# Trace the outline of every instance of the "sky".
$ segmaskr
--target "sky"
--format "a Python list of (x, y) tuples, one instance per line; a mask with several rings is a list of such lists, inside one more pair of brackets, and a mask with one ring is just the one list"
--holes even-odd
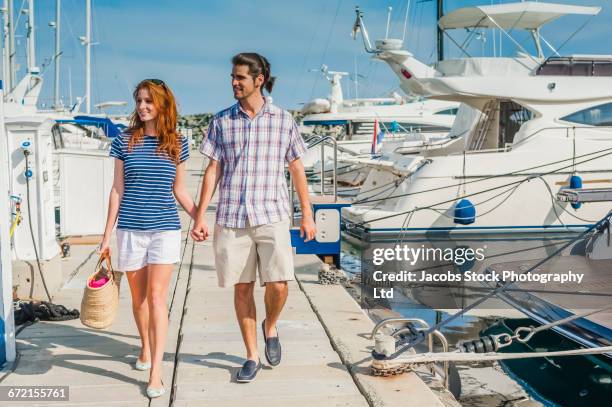
[[(132, 90), (142, 78), (161, 78), (173, 89), (182, 114), (216, 112), (234, 103), (230, 85), (231, 57), (241, 51), (257, 51), (271, 60), (272, 74), (278, 78), (272, 93), (275, 104), (288, 109), (299, 109), (302, 104), (316, 97), (327, 97), (330, 85), (317, 70), (324, 64), (331, 70), (351, 72), (343, 84), (345, 98), (387, 96), (394, 90), (399, 92), (398, 79), (384, 63), (372, 59), (365, 53), (360, 35), (354, 41), (350, 34), (355, 18), (355, 6), (360, 6), (372, 41), (385, 35), (388, 7), (392, 8), (389, 37), (401, 38), (408, 3), (410, 3), (404, 46), (423, 62), (432, 63), (436, 60), (435, 28), (436, 2), (431, 0), (256, 0), (92, 0), (93, 15), (92, 104), (113, 100), (128, 101), (128, 106), (111, 112), (122, 113), (133, 110)], [(563, 47), (561, 54), (612, 54), (612, 0), (554, 0), (558, 3), (604, 7), (603, 11), (591, 20), (583, 16), (567, 16), (543, 28), (542, 34), (551, 44), (560, 45), (588, 20), (587, 25)], [(78, 38), (85, 34), (85, 0), (62, 0), (61, 34), (62, 54), (60, 71), (62, 100), (66, 104), (85, 94), (85, 51)], [(48, 107), (52, 103), (54, 68), (51, 58), (54, 54), (54, 30), (48, 23), (55, 20), (55, 0), (37, 0), (35, 6), (36, 62), (42, 70), (45, 81), (40, 102)], [(494, 44), (499, 53), (499, 36), (490, 31), (470, 44), (470, 53), (475, 56), (492, 54)], [(25, 15), (21, 13), (16, 25), (16, 45), (21, 76), (26, 65)], [(510, 2), (506, 0), (446, 0), (443, 12), (466, 6)], [(458, 48), (446, 40), (446, 58), (461, 56)], [(513, 55), (517, 49), (505, 39), (501, 47), (504, 55)], [(523, 32), (514, 32), (520, 43), (528, 44), (528, 35)], [(16, 16), (29, 2), (15, 0)], [(467, 34), (455, 30), (451, 35), (460, 40)]]

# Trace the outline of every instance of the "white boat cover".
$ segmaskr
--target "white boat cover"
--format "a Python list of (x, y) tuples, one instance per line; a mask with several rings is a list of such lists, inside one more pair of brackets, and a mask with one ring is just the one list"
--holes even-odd
[(601, 11), (601, 7), (576, 6), (572, 5), (535, 2), (529, 1), (525, 2), (460, 8), (450, 12), (441, 18), (438, 24), (441, 29), (472, 28), (478, 27), (483, 28), (496, 28), (500, 27), (506, 30), (513, 29), (537, 29), (565, 15), (596, 15)]
[(408, 176), (415, 172), (428, 161), (424, 156), (418, 156), (398, 155), (394, 154), (383, 158), (373, 158), (368, 155), (353, 157), (349, 157), (343, 158), (343, 162), (347, 163), (363, 165), (367, 167), (388, 171), (399, 176)]
[(476, 76), (527, 76), (531, 74), (533, 70), (540, 65), (532, 59), (527, 57), (517, 57), (511, 58), (503, 57), (471, 57), (473, 58), (449, 59), (439, 61), (436, 65), (436, 69), (444, 75), (448, 77), (455, 76), (467, 77)]

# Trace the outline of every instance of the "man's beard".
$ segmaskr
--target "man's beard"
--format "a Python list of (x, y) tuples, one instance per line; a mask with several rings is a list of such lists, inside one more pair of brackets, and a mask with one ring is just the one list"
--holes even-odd
[(234, 97), (235, 99), (240, 101), (241, 100), (248, 98), (260, 90), (257, 88), (255, 88), (249, 93), (248, 94), (241, 90), (242, 96), (238, 97), (236, 94), (236, 92), (234, 92)]

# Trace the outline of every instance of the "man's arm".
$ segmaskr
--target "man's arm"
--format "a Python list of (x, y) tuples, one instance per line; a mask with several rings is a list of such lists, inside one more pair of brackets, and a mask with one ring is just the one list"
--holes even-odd
[(200, 152), (209, 158), (209, 163), (206, 169), (200, 192), (200, 197), (195, 219), (194, 226), (191, 233), (192, 238), (196, 241), (204, 241), (208, 236), (208, 226), (206, 220), (206, 213), (208, 205), (213, 195), (222, 172), (222, 166), (221, 162), (222, 152), (222, 146), (220, 140), (221, 133), (216, 119), (213, 119), (208, 128), (206, 136), (204, 138), (200, 147)]
[(207, 240), (205, 239), (209, 236), (206, 215), (207, 208), (213, 196), (218, 182), (222, 174), (222, 166), (217, 160), (211, 159), (205, 171), (204, 177), (200, 192), (200, 197), (195, 220), (194, 226), (191, 233), (192, 238), (197, 241)]
[(291, 175), (301, 206), (302, 218), (300, 230), (300, 236), (306, 238), (305, 241), (313, 240), (316, 234), (316, 229), (313, 217), (312, 209), (310, 204), (307, 181), (302, 161), (299, 158), (292, 161), (288, 164), (288, 169)]

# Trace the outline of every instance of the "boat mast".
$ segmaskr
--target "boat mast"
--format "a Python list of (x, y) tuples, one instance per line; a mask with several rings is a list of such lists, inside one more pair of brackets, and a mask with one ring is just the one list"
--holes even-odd
[(444, 58), (444, 48), (443, 33), (442, 29), (438, 25), (439, 20), (443, 17), (443, 0), (437, 0), (436, 18), (437, 36), (437, 55), (438, 61), (442, 61)]
[(60, 45), (60, 37), (61, 15), (61, 0), (56, 0), (56, 15), (54, 27), (55, 27), (55, 55), (54, 59), (55, 65), (54, 92), (54, 108), (57, 109), (60, 107), (60, 61), (61, 56)]
[(91, 113), (91, 44), (92, 46), (91, 37), (91, 0), (86, 0), (86, 34), (84, 40), (84, 44), (86, 48), (86, 90), (85, 95), (86, 109), (86, 113), (89, 114)]
[(8, 83), (4, 91), (5, 94), (10, 94), (14, 88), (16, 82), (15, 61), (15, 53), (14, 30), (14, 15), (13, 0), (5, 0), (7, 13), (6, 23), (6, 27), (8, 39), (5, 44), (8, 60), (8, 71), (6, 77)]
[(69, 93), (69, 104), (71, 110), (73, 107), (73, 98), (72, 83), (71, 68), (72, 67), (68, 66), (68, 75)]
[(9, 36), (10, 25), (9, 24), (8, 1), (4, 0), (3, 5), (2, 12), (4, 15), (3, 25), (2, 46), (3, 70), (3, 86), (9, 93), (11, 89), (11, 78), (9, 66), (10, 64)]
[(31, 74), (32, 73), (39, 73), (38, 69), (36, 66), (35, 43), (35, 33), (34, 10), (34, 0), (28, 0), (28, 11), (27, 34), (27, 43), (28, 47), (27, 58), (27, 72)]
[(358, 85), (359, 87), (358, 80), (357, 63), (357, 59), (355, 55), (354, 57), (354, 76), (353, 80), (354, 84), (354, 88), (355, 96), (354, 95), (355, 100), (358, 100), (359, 98)]
[(10, 86), (10, 81), (8, 78), (8, 47), (6, 46), (7, 42), (7, 36), (6, 23), (7, 15), (6, 17), (7, 7), (6, 0), (3, 3), (3, 7), (1, 11), (3, 14), (3, 29), (2, 40), (0, 44), (0, 48), (2, 52), (2, 72), (3, 86)]

